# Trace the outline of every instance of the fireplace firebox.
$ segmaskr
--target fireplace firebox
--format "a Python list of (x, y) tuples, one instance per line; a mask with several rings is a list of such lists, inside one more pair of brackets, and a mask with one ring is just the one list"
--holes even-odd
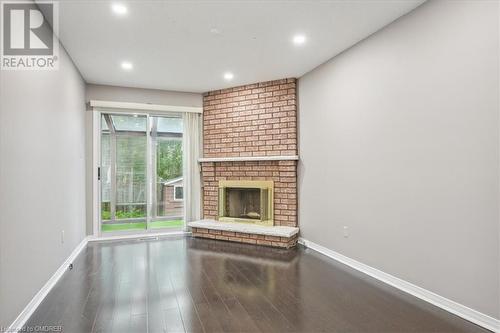
[(274, 188), (273, 181), (236, 180), (219, 180), (219, 208), (218, 217), (219, 221), (230, 222), (239, 222), (273, 226), (273, 202)]

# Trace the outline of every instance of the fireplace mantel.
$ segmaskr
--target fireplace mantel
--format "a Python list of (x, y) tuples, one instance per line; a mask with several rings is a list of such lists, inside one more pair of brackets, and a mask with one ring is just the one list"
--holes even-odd
[(299, 160), (299, 155), (285, 155), (283, 156), (248, 156), (226, 157), (203, 158), (198, 159), (199, 163), (208, 162), (236, 162), (257, 161), (291, 161), (289, 160), (295, 161)]

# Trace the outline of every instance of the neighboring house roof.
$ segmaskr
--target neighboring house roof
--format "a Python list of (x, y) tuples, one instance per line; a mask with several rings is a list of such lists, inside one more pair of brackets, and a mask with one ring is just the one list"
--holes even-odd
[(179, 177), (166, 181), (162, 182), (163, 185), (176, 185), (178, 183), (183, 181), (183, 177), (181, 177), (183, 176)]

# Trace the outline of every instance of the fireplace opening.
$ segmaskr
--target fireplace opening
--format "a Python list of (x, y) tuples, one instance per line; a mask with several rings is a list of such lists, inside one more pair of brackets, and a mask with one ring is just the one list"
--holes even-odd
[(219, 221), (255, 223), (266, 225), (273, 225), (273, 181), (224, 181), (219, 181)]
[(252, 188), (247, 189), (239, 188), (228, 188), (226, 194), (226, 211), (228, 217), (237, 218), (246, 218), (260, 220), (261, 216), (261, 199), (260, 197), (261, 193), (260, 189)]

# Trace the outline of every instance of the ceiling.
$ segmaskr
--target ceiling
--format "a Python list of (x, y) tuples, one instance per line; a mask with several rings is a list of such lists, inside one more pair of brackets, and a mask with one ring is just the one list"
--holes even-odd
[[(425, 0), (302, 1), (120, 1), (127, 9), (127, 14), (120, 16), (112, 12), (113, 1), (75, 1), (60, 1), (59, 14), (60, 25), (59, 32), (61, 41), (88, 83), (194, 92), (202, 92), (256, 82), (289, 77), (299, 77), (423, 3)], [(303, 34), (307, 41), (298, 47), (291, 41), (296, 34)], [(124, 61), (132, 62), (134, 69), (127, 71), (122, 69), (120, 64)], [(234, 74), (234, 78), (229, 82), (222, 77), (228, 71)]]

